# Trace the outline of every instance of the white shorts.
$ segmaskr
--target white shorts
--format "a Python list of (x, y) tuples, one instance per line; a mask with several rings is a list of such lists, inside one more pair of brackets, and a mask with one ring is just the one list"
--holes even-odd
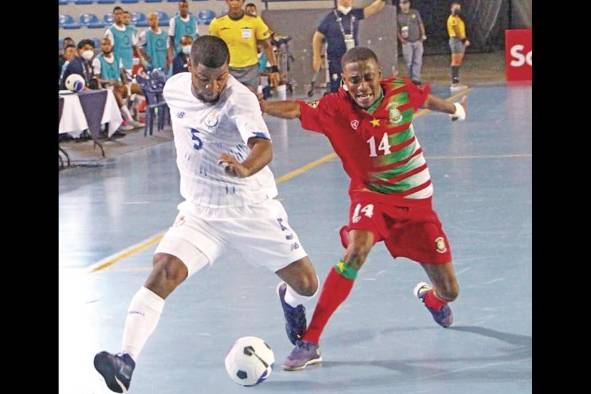
[(179, 213), (174, 223), (166, 233), (156, 249), (155, 253), (166, 253), (179, 258), (187, 267), (189, 276), (197, 272), (208, 263), (212, 264), (226, 248), (233, 248), (249, 263), (265, 267), (275, 272), (308, 255), (301, 245), (297, 235), (289, 225), (287, 214), (280, 201), (270, 199), (258, 204), (245, 207), (219, 208), (197, 207), (186, 202), (179, 205)]

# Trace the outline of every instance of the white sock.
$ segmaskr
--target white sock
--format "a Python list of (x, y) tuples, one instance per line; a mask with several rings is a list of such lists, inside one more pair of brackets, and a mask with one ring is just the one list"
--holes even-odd
[(165, 303), (164, 299), (145, 287), (141, 287), (132, 299), (128, 309), (128, 313), (125, 324), (122, 345), (122, 352), (127, 353), (136, 361), (147, 340), (153, 332), (158, 322)]
[(124, 118), (124, 119), (128, 121), (133, 119), (131, 114), (129, 111), (129, 110), (126, 105), (122, 105), (120, 108), (122, 115)]
[(297, 307), (299, 305), (305, 305), (316, 296), (320, 287), (320, 281), (317, 276), (318, 287), (316, 291), (313, 295), (309, 296), (304, 296), (299, 294), (287, 284), (285, 296), (285, 302), (289, 305), (293, 307)]

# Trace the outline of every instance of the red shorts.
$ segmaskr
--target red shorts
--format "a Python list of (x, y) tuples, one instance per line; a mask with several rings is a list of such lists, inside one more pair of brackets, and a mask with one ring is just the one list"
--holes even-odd
[(447, 237), (440, 221), (430, 202), (421, 205), (407, 206), (388, 204), (361, 197), (352, 198), (349, 215), (349, 224), (341, 229), (340, 234), (343, 245), (346, 249), (348, 242), (348, 230), (362, 230), (371, 231), (374, 235), (374, 244), (383, 240), (392, 257), (406, 257), (419, 263), (434, 264), (444, 264), (452, 261), (451, 251)]

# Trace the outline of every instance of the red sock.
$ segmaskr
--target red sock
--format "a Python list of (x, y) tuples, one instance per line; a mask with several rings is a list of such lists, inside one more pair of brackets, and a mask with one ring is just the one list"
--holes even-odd
[(439, 311), (443, 306), (447, 304), (447, 302), (438, 297), (435, 293), (434, 289), (430, 289), (425, 295), (424, 298), (424, 302), (426, 306), (437, 311)]
[(330, 317), (339, 306), (348, 296), (354, 284), (354, 280), (345, 278), (333, 267), (326, 278), (317, 304), (311, 321), (307, 330), (303, 337), (303, 340), (318, 344), (320, 336)]

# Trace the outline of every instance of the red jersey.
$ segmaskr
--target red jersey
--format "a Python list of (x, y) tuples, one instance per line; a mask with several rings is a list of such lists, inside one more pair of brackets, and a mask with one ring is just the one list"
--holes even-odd
[(359, 107), (342, 87), (337, 92), (324, 96), (318, 101), (310, 103), (299, 101), (302, 127), (308, 130), (322, 133), (329, 139), (345, 170), (351, 179), (349, 192), (352, 196), (360, 193), (375, 200), (406, 206), (430, 202), (433, 191), (429, 171), (412, 124), (413, 116), (423, 105), (431, 90), (430, 86), (417, 87), (407, 79), (392, 78), (381, 81), (383, 99), (377, 108), (371, 113)]

